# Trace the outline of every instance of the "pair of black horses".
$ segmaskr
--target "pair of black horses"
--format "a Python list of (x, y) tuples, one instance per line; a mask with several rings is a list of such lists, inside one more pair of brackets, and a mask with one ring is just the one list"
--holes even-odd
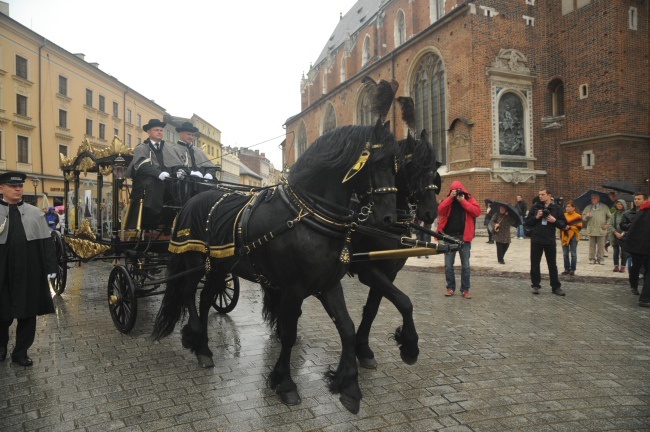
[[(290, 373), (290, 356), (296, 337), (302, 302), (309, 296), (316, 296), (336, 325), (342, 344), (341, 356), (337, 369), (327, 372), (330, 391), (340, 394), (340, 401), (352, 413), (358, 413), (362, 396), (358, 383), (357, 357), (362, 367), (377, 367), (369, 342), (369, 332), (383, 296), (392, 302), (403, 316), (403, 324), (394, 333), (402, 358), (408, 364), (416, 363), (419, 354), (418, 337), (413, 320), (411, 300), (392, 283), (406, 258), (377, 261), (350, 262), (351, 253), (403, 247), (396, 236), (364, 236), (354, 231), (358, 225), (373, 226), (405, 235), (414, 210), (418, 219), (431, 224), (437, 215), (436, 192), (441, 188), (435, 152), (424, 131), (417, 139), (409, 133), (407, 139), (396, 141), (390, 130), (390, 123), (383, 120), (394, 97), (395, 87), (383, 82), (376, 85), (373, 94), (379, 119), (374, 126), (343, 126), (323, 135), (314, 142), (294, 164), (285, 183), (262, 193), (246, 205), (238, 222), (234, 256), (215, 258), (197, 250), (173, 255), (167, 271), (171, 276), (205, 264), (209, 269), (197, 311), (195, 299), (198, 284), (204, 275), (197, 272), (169, 281), (154, 327), (153, 336), (156, 340), (169, 335), (187, 312), (189, 318), (181, 333), (183, 346), (196, 354), (200, 367), (214, 366), (207, 336), (208, 313), (217, 292), (229, 273), (261, 284), (264, 290), (264, 318), (276, 329), (281, 341), (281, 353), (268, 379), (269, 386), (277, 391), (284, 403), (294, 405), (302, 401)], [(340, 280), (348, 272), (356, 274), (361, 282), (371, 287), (358, 331), (347, 310)], [(196, 205), (201, 199), (200, 193), (184, 206), (179, 217), (185, 212), (203, 212), (195, 216), (209, 220), (205, 205)], [(413, 120), (412, 100), (399, 97), (404, 121), (412, 128)], [(226, 200), (225, 192), (211, 191), (214, 200)], [(352, 201), (355, 193), (359, 203)]]

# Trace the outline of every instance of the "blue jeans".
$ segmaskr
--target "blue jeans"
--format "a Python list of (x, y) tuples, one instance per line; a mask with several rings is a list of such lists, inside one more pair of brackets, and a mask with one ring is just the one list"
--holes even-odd
[(456, 253), (457, 251), (459, 253), (461, 260), (461, 291), (468, 291), (470, 288), (470, 258), (471, 242), (465, 242), (460, 250), (445, 254), (445, 273), (447, 288), (455, 291), (456, 287), (455, 275), (453, 266), (455, 261)]
[(520, 216), (521, 223), (517, 228), (517, 238), (523, 238), (525, 237), (524, 226), (524, 217), (522, 217)]
[(562, 246), (564, 261), (564, 267), (565, 271), (571, 271), (575, 272), (577, 263), (577, 248), (578, 242), (574, 236), (570, 241), (569, 245), (564, 245)]

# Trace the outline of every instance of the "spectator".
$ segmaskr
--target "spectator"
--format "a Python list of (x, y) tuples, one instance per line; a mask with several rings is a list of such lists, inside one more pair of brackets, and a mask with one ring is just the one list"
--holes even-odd
[(531, 266), (530, 275), (533, 294), (539, 294), (541, 279), (540, 265), (542, 254), (545, 255), (549, 271), (550, 281), (553, 294), (560, 296), (564, 296), (565, 294), (561, 287), (559, 279), (556, 261), (556, 243), (555, 228), (564, 229), (566, 226), (566, 220), (562, 211), (556, 204), (552, 202), (552, 193), (548, 189), (544, 188), (539, 191), (539, 202), (533, 205), (526, 219), (526, 225), (532, 229), (530, 254)]
[(49, 207), (49, 208), (45, 216), (48, 226), (53, 230), (57, 230), (59, 226), (60, 220), (58, 215), (55, 210), (55, 207)]
[[(641, 267), (644, 267), (643, 259), (642, 255), (633, 253), (628, 247), (627, 234), (632, 224), (636, 218), (639, 209), (648, 202), (648, 195), (644, 193), (636, 193), (634, 196), (634, 207), (623, 215), (619, 226), (622, 232), (623, 248), (630, 256), (631, 264), (628, 279), (630, 284), (631, 292), (635, 295), (639, 295), (638, 286)], [(646, 262), (645, 268), (647, 268), (647, 264)]]
[(624, 200), (618, 199), (613, 207), (616, 211), (612, 214), (611, 225), (609, 236), (609, 240), (613, 248), (614, 253), (613, 255), (614, 267), (613, 271), (624, 273), (627, 260), (627, 252), (622, 249), (622, 231), (620, 227), (621, 220), (626, 211), (626, 205)]
[(487, 244), (493, 244), (494, 242), (493, 237), (493, 233), (487, 228), (492, 218), (498, 211), (497, 206), (492, 206), (493, 200), (488, 198), (484, 200), (486, 207), (486, 215), (483, 223), (487, 230), (488, 235), (488, 239)]
[(9, 327), (17, 320), (15, 345), (11, 356), (12, 362), (20, 366), (29, 367), (34, 363), (26, 353), (35, 340), (37, 315), (54, 313), (54, 306), (50, 293), (48, 278), (54, 278), (58, 267), (54, 243), (51, 239), (51, 232), (41, 210), (23, 201), (23, 186), (26, 176), (23, 172), (7, 172), (0, 175), (0, 192), (4, 196), (0, 203), (0, 220), (5, 221), (0, 228), (0, 270), (2, 277), (0, 284), (0, 361), (4, 361), (8, 353)]
[(564, 262), (564, 270), (561, 275), (568, 275), (572, 276), (575, 274), (577, 266), (577, 248), (580, 238), (580, 232), (582, 228), (582, 217), (578, 211), (574, 201), (567, 201), (566, 208), (565, 217), (567, 224), (565, 228), (560, 230)]
[(606, 238), (608, 232), (611, 215), (610, 209), (606, 206), (600, 203), (600, 197), (596, 192), (591, 197), (591, 204), (586, 206), (583, 212), (583, 219), (587, 224), (586, 232), (589, 236), (589, 263), (604, 265), (605, 246)]
[(504, 257), (511, 243), (510, 228), (516, 223), (515, 218), (520, 216), (516, 215), (510, 215), (507, 207), (503, 205), (498, 205), (498, 212), (491, 218), (490, 225), (494, 232), (493, 237), (496, 244), (497, 254), (497, 259), (499, 264), (505, 264)]
[(611, 207), (610, 211), (613, 215), (616, 211), (616, 202), (618, 201), (616, 197), (617, 196), (615, 191), (612, 191), (608, 193), (609, 198), (615, 203), (615, 205)]
[[(438, 210), (438, 231), (462, 241), (462, 248), (458, 251), (461, 259), (461, 292), (464, 298), (471, 299), (470, 288), (470, 258), (471, 242), (475, 235), (475, 220), (481, 213), (480, 207), (475, 198), (471, 196), (460, 181), (453, 181), (448, 196), (440, 204)], [(445, 296), (451, 296), (455, 293), (456, 285), (454, 270), (456, 251), (445, 254), (445, 274), (447, 286)]]
[(646, 194), (643, 194), (644, 202), (640, 204), (635, 217), (625, 235), (625, 245), (627, 250), (633, 257), (637, 257), (637, 263), (640, 262), (644, 269), (644, 282), (642, 290), (640, 294), (638, 305), (642, 307), (650, 307), (650, 281), (648, 277), (648, 271), (650, 264), (650, 203)]
[(515, 206), (519, 213), (518, 218), (519, 216), (521, 224), (517, 227), (517, 238), (521, 240), (525, 238), (524, 226), (524, 222), (527, 212), (528, 208), (526, 203), (523, 199), (522, 195), (516, 195), (516, 201)]

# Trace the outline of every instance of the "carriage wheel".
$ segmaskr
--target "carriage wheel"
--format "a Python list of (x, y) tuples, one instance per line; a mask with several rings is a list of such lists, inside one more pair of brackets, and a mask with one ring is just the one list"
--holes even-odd
[(67, 257), (64, 243), (63, 243), (61, 234), (57, 231), (52, 231), (52, 237), (54, 241), (58, 267), (57, 270), (57, 276), (53, 279), (50, 280), (50, 286), (56, 295), (61, 295), (65, 289), (67, 281)]
[(240, 286), (238, 277), (228, 273), (225, 279), (225, 283), (217, 292), (213, 305), (214, 309), (223, 314), (231, 312), (237, 304), (239, 297)]
[(109, 277), (107, 297), (108, 297), (109, 310), (115, 326), (121, 333), (125, 334), (131, 331), (135, 324), (137, 316), (137, 298), (134, 283), (127, 269), (123, 266), (115, 266), (111, 272)]

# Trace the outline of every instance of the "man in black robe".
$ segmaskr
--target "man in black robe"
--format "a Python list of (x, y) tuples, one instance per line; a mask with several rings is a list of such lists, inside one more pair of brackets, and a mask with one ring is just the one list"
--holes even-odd
[(22, 201), (23, 187), (26, 175), (20, 172), (8, 172), (0, 175), (0, 192), (4, 196), (0, 203), (0, 361), (4, 361), (7, 355), (7, 346), (9, 339), (9, 329), (15, 318), (18, 323), (16, 329), (16, 341), (12, 354), (12, 361), (21, 366), (30, 367), (33, 363), (26, 353), (34, 341), (36, 329), (36, 316), (55, 312), (47, 278), (55, 278), (58, 266), (54, 244), (45, 216), (41, 210)]
[(163, 180), (170, 178), (173, 174), (182, 176), (182, 163), (171, 147), (162, 139), (166, 123), (156, 119), (152, 119), (142, 127), (149, 137), (134, 149), (134, 157), (126, 172), (126, 177), (133, 178), (133, 187), (131, 197), (131, 205), (126, 229), (135, 228), (139, 206), (140, 199), (143, 199), (143, 215), (142, 219), (143, 229), (156, 229), (160, 225), (162, 208), (167, 203), (174, 203), (170, 185)]

